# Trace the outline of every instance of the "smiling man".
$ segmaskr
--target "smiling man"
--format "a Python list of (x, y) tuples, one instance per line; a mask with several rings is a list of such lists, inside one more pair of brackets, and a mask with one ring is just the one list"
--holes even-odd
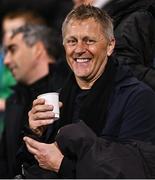
[[(113, 33), (113, 27), (111, 19), (105, 12), (92, 6), (82, 5), (71, 11), (66, 18), (62, 26), (63, 42), (65, 48), (67, 61), (73, 72), (60, 93), (60, 101), (64, 104), (61, 108), (61, 118), (53, 123), (54, 114), (51, 106), (45, 105), (44, 99), (38, 99), (33, 102), (33, 106), (29, 114), (29, 123), (30, 129), (35, 133), (37, 129), (42, 136), (41, 143), (29, 137), (23, 137), (29, 152), (31, 152), (41, 168), (56, 173), (59, 178), (147, 178), (145, 172), (142, 160), (136, 149), (132, 146), (127, 147), (126, 145), (130, 140), (135, 141), (140, 140), (155, 143), (155, 113), (154, 109), (155, 105), (155, 94), (152, 89), (132, 76), (130, 72), (118, 65), (112, 57), (112, 53), (115, 45), (115, 41)], [(32, 173), (30, 166), (34, 167), (33, 163), (28, 166), (26, 158), (23, 166), (25, 174)], [(39, 128), (46, 125), (47, 128)], [(121, 142), (125, 142), (124, 146)], [(108, 144), (104, 142), (107, 140)]]
[[(69, 22), (64, 33), (64, 45), (66, 50), (67, 60), (68, 63), (73, 72), (75, 73), (77, 82), (81, 88), (82, 89), (90, 89), (94, 82), (100, 77), (104, 70), (107, 62), (108, 56), (110, 56), (114, 47), (115, 41), (112, 33), (110, 37), (107, 36), (109, 35), (103, 36), (102, 30), (103, 31), (99, 23), (94, 23), (94, 19), (90, 18), (82, 21), (74, 21), (74, 19)], [(65, 33), (67, 30), (67, 34)], [(83, 29), (83, 31), (80, 30)]]

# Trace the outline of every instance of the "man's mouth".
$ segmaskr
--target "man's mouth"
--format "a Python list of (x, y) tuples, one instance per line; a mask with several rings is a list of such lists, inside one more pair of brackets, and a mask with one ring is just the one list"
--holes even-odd
[(79, 63), (85, 63), (90, 61), (92, 59), (90, 58), (74, 58), (75, 61)]
[(17, 70), (16, 69), (15, 67), (11, 67), (10, 70), (13, 74), (15, 74), (13, 73)]

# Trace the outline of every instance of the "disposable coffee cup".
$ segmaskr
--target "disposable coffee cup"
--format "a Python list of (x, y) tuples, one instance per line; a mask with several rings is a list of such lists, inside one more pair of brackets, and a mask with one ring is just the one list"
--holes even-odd
[(45, 104), (49, 105), (53, 105), (54, 107), (53, 111), (55, 114), (55, 118), (53, 119), (58, 120), (60, 116), (59, 101), (59, 93), (55, 92), (51, 92), (49, 93), (45, 93), (38, 96), (38, 98), (46, 99), (45, 100)]

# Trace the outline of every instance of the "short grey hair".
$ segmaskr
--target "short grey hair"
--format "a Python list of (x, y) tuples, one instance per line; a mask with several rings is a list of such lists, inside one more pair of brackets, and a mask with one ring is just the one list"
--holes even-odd
[(105, 36), (108, 40), (110, 40), (114, 38), (113, 25), (111, 17), (105, 12), (105, 11), (93, 6), (89, 5), (81, 5), (71, 11), (67, 16), (64, 21), (62, 27), (62, 33), (63, 37), (64, 37), (67, 24), (72, 20), (83, 20), (87, 19), (92, 18), (97, 22), (100, 23), (101, 26), (103, 30), (103, 32)]
[(60, 40), (57, 38), (59, 38), (55, 31), (52, 30), (52, 29), (45, 25), (27, 24), (13, 30), (11, 38), (14, 38), (17, 34), (21, 33), (23, 34), (23, 38), (26, 44), (31, 47), (39, 41), (43, 43), (44, 46), (49, 57), (52, 57), (57, 58), (58, 54), (59, 54), (58, 49), (59, 51), (58, 45), (59, 47)]

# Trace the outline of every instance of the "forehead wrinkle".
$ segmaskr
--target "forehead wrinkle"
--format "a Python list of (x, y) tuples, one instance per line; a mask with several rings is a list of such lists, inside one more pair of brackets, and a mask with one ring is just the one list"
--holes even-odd
[[(67, 24), (73, 27), (78, 25), (79, 26), (83, 26), (83, 23), (85, 25), (86, 24), (91, 25), (89, 24), (94, 24), (94, 21), (96, 25), (97, 24), (96, 21), (95, 21), (92, 19), (78, 20), (74, 19), (76, 20), (72, 20)], [(89, 23), (92, 22), (93, 21), (93, 23)]]
[[(92, 36), (96, 37), (96, 34), (102, 35), (100, 34), (104, 35), (102, 29), (101, 25), (93, 19), (87, 19), (84, 21), (79, 20), (75, 21), (70, 21), (68, 25), (67, 32), (69, 31), (70, 33), (74, 33), (70, 35), (73, 36), (79, 36), (77, 37), (90, 36), (88, 37)], [(83, 28), (81, 32), (80, 30), (82, 26), (83, 26)]]

